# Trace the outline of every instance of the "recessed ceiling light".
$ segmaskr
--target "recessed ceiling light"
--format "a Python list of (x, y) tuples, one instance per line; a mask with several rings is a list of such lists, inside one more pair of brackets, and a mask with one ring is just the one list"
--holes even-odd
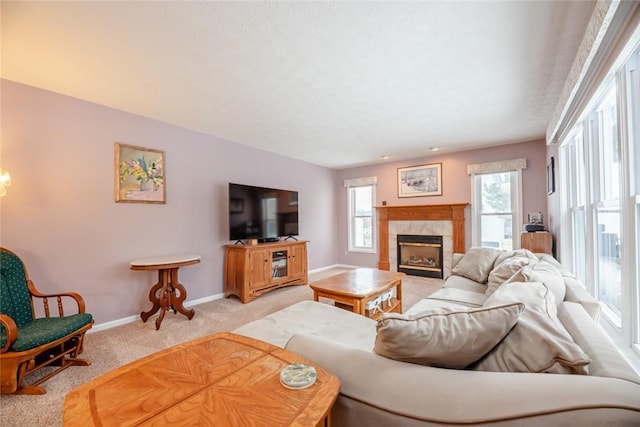
[(383, 155), (382, 158), (384, 160), (386, 160), (390, 158), (390, 156), (388, 155)]
[(430, 151), (434, 151), (434, 152), (439, 150), (441, 148), (439, 147), (430, 147), (430, 149), (429, 147)]

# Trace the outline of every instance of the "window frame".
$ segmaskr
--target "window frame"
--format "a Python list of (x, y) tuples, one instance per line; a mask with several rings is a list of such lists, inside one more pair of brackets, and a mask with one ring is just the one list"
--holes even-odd
[[(477, 247), (482, 246), (482, 234), (481, 225), (483, 216), (506, 215), (510, 214), (512, 218), (512, 249), (519, 249), (521, 246), (520, 233), (523, 227), (522, 186), (522, 168), (508, 168), (504, 170), (478, 173), (471, 173), (472, 201), (472, 246)], [(513, 174), (510, 185), (512, 212), (496, 213), (482, 213), (482, 199), (481, 178), (485, 175), (497, 174), (498, 173), (509, 173)]]
[[(348, 252), (368, 253), (377, 253), (377, 236), (376, 223), (377, 213), (375, 208), (376, 202), (376, 185), (377, 181), (376, 177), (370, 177), (366, 178), (360, 178), (345, 180), (345, 184), (347, 196), (347, 248)], [(371, 218), (371, 247), (355, 246), (355, 230), (357, 226), (355, 223), (358, 218)], [(355, 189), (369, 187), (371, 192), (371, 215), (355, 215), (355, 203), (354, 199), (355, 193)]]

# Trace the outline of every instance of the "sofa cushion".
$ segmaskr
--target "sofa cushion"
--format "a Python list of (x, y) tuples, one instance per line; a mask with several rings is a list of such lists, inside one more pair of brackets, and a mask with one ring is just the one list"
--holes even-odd
[(534, 253), (527, 249), (518, 249), (510, 251), (502, 251), (496, 258), (494, 264), (494, 268), (509, 258), (515, 257), (526, 258), (530, 259), (532, 261), (538, 261), (539, 259)]
[(465, 277), (480, 283), (486, 283), (490, 272), (493, 268), (495, 259), (502, 252), (498, 249), (479, 247), (470, 248), (470, 249), (452, 270), (451, 274)]
[(447, 368), (461, 369), (478, 360), (504, 338), (516, 322), (524, 307), (522, 303), (512, 303), (507, 305), (474, 309), (458, 309), (444, 308), (436, 309), (412, 316), (389, 313), (383, 314), (377, 323), (377, 333), (374, 350), (378, 354), (396, 360), (418, 364)]
[(509, 333), (494, 349), (473, 365), (472, 369), (484, 371), (517, 372), (539, 372), (573, 374), (587, 374), (587, 369), (590, 359), (574, 341), (558, 319), (552, 294), (548, 288), (540, 283), (520, 283), (516, 282), (503, 285), (484, 302), (486, 306), (511, 302), (522, 302), (526, 306), (517, 323)]
[[(87, 313), (80, 313), (62, 317), (37, 318), (18, 328), (18, 338), (12, 345), (11, 350), (16, 352), (29, 350), (64, 337), (80, 329), (92, 321), (92, 315)], [(4, 346), (6, 342), (6, 336), (2, 336), (0, 345)]]
[(512, 276), (508, 281), (511, 282), (541, 282), (554, 294), (556, 305), (558, 305), (564, 300), (566, 291), (565, 281), (560, 272), (552, 265), (546, 262), (536, 262), (524, 267), (517, 273)]
[(575, 278), (575, 275), (567, 269), (557, 260), (553, 256), (549, 254), (543, 253), (539, 253), (541, 254), (536, 254), (540, 261), (548, 263), (552, 265), (557, 268), (557, 269), (563, 277), (571, 277)]
[(452, 275), (445, 281), (444, 288), (454, 288), (473, 292), (480, 293), (484, 293), (486, 290), (486, 284), (481, 284), (470, 279), (462, 276)]
[(583, 284), (574, 278), (565, 276), (564, 280), (566, 288), (565, 301), (573, 302), (581, 304), (585, 310), (596, 323), (598, 323), (602, 307), (602, 304), (598, 301), (588, 292)]
[(418, 315), (426, 311), (442, 308), (460, 309), (464, 310), (470, 308), (478, 308), (478, 306), (471, 307), (468, 305), (463, 304), (457, 301), (440, 300), (428, 298), (423, 298), (411, 307), (409, 309), (405, 310), (403, 314), (407, 316), (412, 315)]
[(306, 300), (294, 304), (271, 314), (248, 323), (232, 331), (239, 334), (262, 340), (283, 348), (291, 336), (295, 334), (304, 334), (326, 336), (335, 340), (366, 351), (372, 351), (376, 333), (374, 320), (358, 314), (320, 302)]
[(427, 297), (428, 299), (451, 302), (474, 308), (483, 306), (484, 302), (487, 298), (485, 294), (477, 292), (449, 287), (440, 289)]
[(491, 271), (488, 277), (488, 284), (485, 293), (488, 296), (494, 293), (497, 288), (509, 280), (525, 266), (529, 265), (532, 261), (529, 257), (517, 256), (513, 256), (505, 259)]

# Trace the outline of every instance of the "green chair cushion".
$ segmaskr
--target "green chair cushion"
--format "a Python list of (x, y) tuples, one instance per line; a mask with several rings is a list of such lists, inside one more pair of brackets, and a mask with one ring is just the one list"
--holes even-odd
[[(61, 338), (75, 331), (88, 324), (92, 321), (92, 315), (87, 313), (80, 313), (73, 315), (61, 317), (38, 318), (18, 327), (18, 338), (11, 348), (12, 351), (23, 351), (28, 350)], [(6, 342), (6, 331), (0, 332), (0, 346), (4, 346)]]
[[(31, 304), (31, 299), (27, 284), (24, 267), (22, 262), (16, 255), (4, 251), (0, 251), (0, 313), (5, 314), (12, 318), (18, 327), (24, 325), (33, 320), (33, 316)], [(0, 330), (4, 332), (4, 328), (0, 326)]]

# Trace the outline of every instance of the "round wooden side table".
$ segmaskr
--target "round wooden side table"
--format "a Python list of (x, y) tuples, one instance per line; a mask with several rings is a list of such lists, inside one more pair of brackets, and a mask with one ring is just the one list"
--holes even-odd
[(166, 311), (171, 310), (175, 313), (179, 312), (191, 320), (195, 313), (194, 309), (186, 310), (183, 304), (187, 294), (185, 287), (178, 280), (178, 268), (199, 263), (201, 257), (198, 255), (173, 255), (171, 256), (154, 257), (134, 260), (129, 263), (132, 270), (158, 270), (158, 282), (151, 289), (149, 293), (149, 299), (153, 305), (149, 311), (143, 311), (140, 315), (143, 321), (146, 322), (150, 316), (161, 310), (159, 315), (155, 322), (157, 331), (159, 329)]

